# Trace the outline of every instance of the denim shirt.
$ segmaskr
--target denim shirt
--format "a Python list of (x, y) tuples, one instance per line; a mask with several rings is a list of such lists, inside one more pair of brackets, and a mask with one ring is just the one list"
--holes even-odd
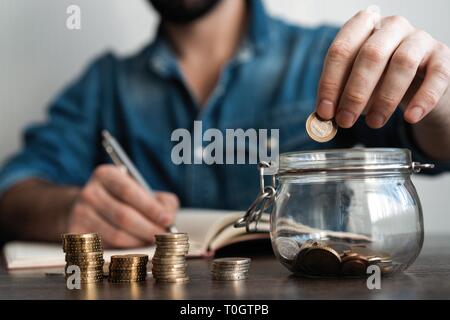
[[(206, 105), (199, 106), (182, 77), (175, 55), (160, 30), (154, 41), (135, 56), (121, 60), (109, 53), (95, 60), (83, 75), (54, 100), (45, 123), (31, 126), (25, 131), (23, 149), (7, 161), (0, 173), (0, 192), (4, 192), (17, 182), (30, 178), (41, 178), (57, 184), (83, 186), (97, 165), (110, 162), (101, 145), (101, 131), (108, 129), (118, 140), (147, 181), (154, 189), (174, 192), (179, 196), (182, 206), (241, 210), (246, 208), (258, 194), (258, 178), (255, 164), (229, 165), (186, 164), (176, 165), (171, 160), (171, 151), (176, 142), (171, 142), (171, 132), (182, 127), (192, 132), (194, 121), (202, 121), (203, 131), (215, 127), (223, 132), (227, 129), (279, 129), (279, 153), (328, 148), (345, 148), (360, 144), (370, 147), (398, 147), (411, 149), (415, 161), (429, 161), (413, 143), (408, 127), (398, 111), (382, 130), (370, 130), (361, 118), (353, 128), (346, 130), (340, 129), (336, 138), (329, 143), (319, 144), (308, 138), (305, 129), (305, 120), (315, 108), (317, 88), (325, 55), (338, 30), (334, 27), (324, 26), (309, 28), (295, 26), (268, 16), (259, 0), (250, 0), (249, 5), (249, 25), (239, 50), (226, 65)], [(430, 173), (442, 172), (442, 168)]]

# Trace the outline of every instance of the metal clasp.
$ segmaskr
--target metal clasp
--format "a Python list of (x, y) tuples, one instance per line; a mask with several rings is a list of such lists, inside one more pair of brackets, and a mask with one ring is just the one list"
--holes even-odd
[(413, 162), (412, 165), (412, 171), (415, 173), (419, 173), (423, 170), (430, 169), (434, 169), (435, 167), (435, 165), (433, 164), (424, 164), (417, 162)]
[(271, 168), (271, 164), (266, 162), (260, 162), (258, 165), (259, 176), (260, 180), (260, 191), (256, 199), (249, 208), (246, 212), (244, 216), (235, 222), (234, 227), (239, 228), (246, 227), (246, 232), (251, 233), (268, 232), (268, 230), (264, 230), (258, 229), (258, 224), (263, 214), (268, 208), (272, 206), (274, 198), (276, 193), (275, 186), (275, 175), (272, 175), (272, 186), (265, 186), (265, 169)]

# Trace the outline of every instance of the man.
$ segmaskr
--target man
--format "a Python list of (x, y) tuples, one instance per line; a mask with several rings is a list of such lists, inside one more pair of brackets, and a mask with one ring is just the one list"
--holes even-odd
[[(255, 197), (258, 183), (254, 165), (175, 165), (171, 160), (171, 132), (178, 128), (192, 129), (194, 120), (202, 121), (203, 129), (256, 128), (280, 128), (279, 150), (283, 152), (307, 149), (351, 147), (358, 143), (371, 147), (400, 147), (412, 149), (415, 160), (436, 162), (441, 171), (448, 168), (450, 157), (450, 96), (449, 92), (450, 50), (425, 32), (414, 27), (403, 17), (382, 17), (367, 11), (359, 12), (339, 30), (327, 26), (311, 29), (293, 26), (267, 16), (259, 0), (150, 0), (163, 19), (155, 41), (134, 57), (122, 60), (108, 54), (95, 61), (84, 75), (53, 103), (47, 123), (29, 128), (26, 133), (24, 149), (7, 162), (0, 176), (1, 207), (0, 226), (14, 238), (56, 240), (61, 232), (100, 232), (107, 245), (117, 247), (139, 246), (151, 242), (155, 233), (161, 232), (172, 223), (178, 206), (245, 209)], [(108, 129), (120, 142), (153, 188), (163, 191), (152, 197), (120, 168), (103, 164), (109, 161), (101, 146), (101, 132)], [(324, 120), (334, 118), (341, 129), (333, 141), (320, 146), (305, 135), (305, 120), (315, 109)]]

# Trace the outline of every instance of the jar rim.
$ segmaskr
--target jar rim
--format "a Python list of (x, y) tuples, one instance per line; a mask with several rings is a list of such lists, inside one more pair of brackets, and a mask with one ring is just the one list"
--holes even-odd
[(305, 171), (329, 170), (338, 171), (346, 171), (375, 170), (379, 169), (388, 170), (392, 170), (410, 168), (412, 163), (411, 151), (407, 149), (389, 148), (353, 148), (351, 149), (329, 149), (308, 151), (284, 153), (280, 155), (279, 168), (279, 173), (288, 172), (292, 172), (296, 170)]

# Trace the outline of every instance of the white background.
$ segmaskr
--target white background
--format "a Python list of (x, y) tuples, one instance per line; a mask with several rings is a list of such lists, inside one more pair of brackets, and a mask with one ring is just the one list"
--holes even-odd
[[(20, 133), (24, 126), (32, 121), (44, 120), (46, 107), (53, 96), (69, 81), (75, 78), (92, 58), (107, 50), (113, 50), (121, 55), (132, 54), (152, 38), (158, 19), (144, 0), (38, 0), (0, 0), (0, 162), (20, 147)], [(417, 26), (428, 31), (439, 40), (450, 43), (450, 23), (448, 16), (450, 9), (450, 1), (446, 0), (357, 0), (265, 0), (266, 5), (272, 13), (298, 23), (309, 24), (328, 23), (341, 24), (351, 17), (354, 13), (371, 5), (378, 5), (383, 15), (404, 15)], [(415, 182), (421, 196), (424, 209), (426, 232), (450, 232), (450, 214), (447, 209), (450, 205), (450, 174), (436, 178), (416, 177)], [(66, 8), (71, 4), (79, 5), (82, 10), (82, 31), (70, 31), (66, 29)]]

